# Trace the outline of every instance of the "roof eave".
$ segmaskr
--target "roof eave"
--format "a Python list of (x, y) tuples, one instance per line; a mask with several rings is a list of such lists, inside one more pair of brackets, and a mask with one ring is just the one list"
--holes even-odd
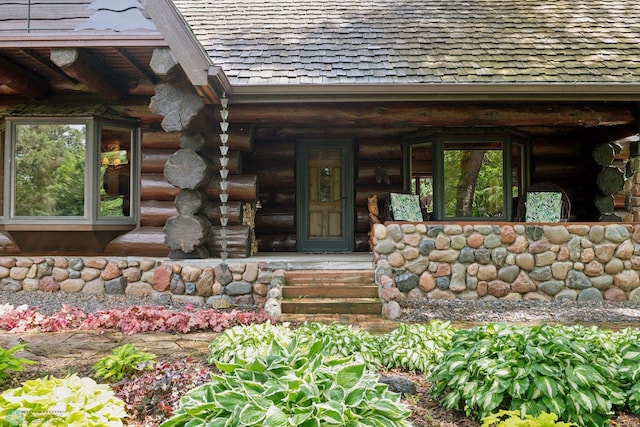
[(167, 46), (167, 43), (159, 32), (138, 31), (124, 32), (102, 31), (84, 31), (54, 32), (29, 33), (19, 32), (14, 33), (10, 32), (0, 34), (0, 48), (49, 48), (85, 46), (90, 47), (101, 47), (105, 46), (114, 47), (144, 46), (153, 47)]
[(141, 0), (145, 9), (166, 40), (169, 46), (189, 80), (206, 102), (217, 103), (222, 92), (229, 92), (228, 81), (221, 68), (213, 66), (208, 55), (191, 30), (189, 26), (175, 6), (170, 0)]
[(445, 83), (423, 84), (390, 84), (294, 84), (272, 85), (243, 85), (235, 84), (230, 87), (230, 103), (268, 103), (302, 101), (306, 102), (409, 101), (617, 101), (640, 102), (640, 83), (501, 83)]

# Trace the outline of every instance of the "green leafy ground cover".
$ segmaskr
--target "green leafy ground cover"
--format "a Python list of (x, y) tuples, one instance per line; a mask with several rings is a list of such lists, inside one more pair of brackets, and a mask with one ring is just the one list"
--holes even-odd
[[(102, 359), (64, 365), (26, 366), (10, 349), (4, 351), (7, 369), (0, 373), (11, 374), (0, 386), (0, 415), (16, 415), (16, 408), (8, 406), (8, 398), (29, 400), (27, 391), (36, 389), (28, 380), (73, 382), (78, 377), (106, 378), (107, 359), (123, 379), (108, 386), (97, 384), (83, 388), (90, 392), (105, 387), (123, 401), (130, 418), (124, 420), (130, 426), (162, 426), (202, 425), (205, 419), (210, 425), (391, 426), (439, 427), (562, 426), (571, 423), (580, 426), (639, 426), (638, 417), (632, 414), (640, 410), (640, 332), (635, 329), (612, 331), (587, 326), (524, 326), (496, 323), (468, 328), (455, 328), (448, 323), (435, 321), (423, 324), (401, 325), (389, 334), (377, 335), (342, 325), (305, 324), (294, 327), (266, 323), (232, 327), (215, 336), (206, 354), (176, 354), (155, 358), (130, 348), (117, 351)], [(419, 394), (401, 397), (377, 382), (379, 374), (404, 376), (415, 382)], [(120, 367), (138, 363), (145, 366), (125, 371)]]

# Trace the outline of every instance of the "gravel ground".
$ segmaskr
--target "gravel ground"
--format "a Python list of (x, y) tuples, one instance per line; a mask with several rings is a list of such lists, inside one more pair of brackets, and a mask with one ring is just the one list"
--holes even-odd
[(575, 323), (599, 325), (617, 325), (640, 326), (640, 304), (634, 303), (600, 302), (582, 302), (560, 301), (549, 302), (524, 300), (518, 301), (493, 300), (489, 301), (437, 300), (421, 299), (405, 302), (402, 307), (402, 315), (398, 320), (402, 322), (425, 322), (438, 319), (458, 322), (481, 323), (503, 321), (522, 324), (535, 323)]
[[(137, 297), (121, 295), (99, 294), (67, 293), (62, 292), (48, 293), (37, 291), (35, 292), (0, 292), (0, 305), (9, 304), (16, 307), (25, 304), (35, 307), (37, 311), (42, 314), (49, 315), (61, 309), (63, 305), (81, 308), (85, 313), (92, 313), (98, 311), (137, 305), (156, 306), (161, 306), (150, 298)], [(162, 306), (168, 309), (175, 310), (179, 310), (184, 308), (184, 304), (177, 304), (172, 302)]]

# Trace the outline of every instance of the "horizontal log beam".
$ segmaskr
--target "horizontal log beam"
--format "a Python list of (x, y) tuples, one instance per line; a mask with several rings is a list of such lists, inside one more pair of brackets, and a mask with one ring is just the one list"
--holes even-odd
[[(296, 251), (297, 245), (297, 238), (295, 234), (266, 234), (257, 236), (256, 238), (260, 252), (292, 252)], [(369, 239), (367, 233), (354, 233), (354, 245), (355, 251), (361, 252), (365, 252), (369, 251)]]
[(169, 218), (178, 214), (174, 203), (170, 201), (154, 201), (142, 201), (140, 209), (140, 225), (143, 227), (147, 226), (158, 227), (163, 227)]
[(164, 178), (163, 174), (141, 174), (141, 200), (145, 201), (146, 200), (174, 201), (176, 196), (180, 190), (167, 182)]
[(147, 131), (143, 133), (141, 145), (143, 149), (171, 149), (175, 151), (180, 148), (179, 141), (180, 133), (170, 133), (159, 130), (161, 131)]
[[(226, 204), (228, 211), (227, 215), (228, 219), (228, 225), (241, 225), (243, 217), (243, 203), (238, 201), (230, 201)], [(212, 225), (220, 225), (220, 220), (222, 216), (221, 211), (221, 202), (207, 202), (201, 213), (211, 222)]]
[[(227, 251), (230, 257), (238, 257), (245, 258), (251, 256), (251, 231), (249, 226), (243, 225), (225, 227), (226, 233), (225, 239), (227, 243)], [(209, 238), (206, 243), (206, 246), (211, 256), (219, 256), (222, 251), (222, 243), (223, 239), (222, 234), (222, 227), (212, 226)]]
[(297, 239), (295, 234), (265, 234), (263, 235), (256, 235), (256, 239), (258, 244), (258, 248), (260, 252), (291, 252), (296, 251), (297, 243)]
[(277, 190), (264, 190), (259, 193), (259, 199), (263, 208), (274, 206), (295, 206), (295, 188), (285, 189), (281, 188)]
[(170, 250), (164, 243), (165, 235), (161, 228), (157, 227), (142, 227), (118, 237), (109, 243), (106, 247), (104, 251), (106, 255), (117, 256), (138, 256), (161, 257), (165, 257), (169, 254)]
[(374, 103), (359, 104), (351, 103), (315, 104), (303, 103), (281, 104), (266, 107), (262, 104), (244, 104), (233, 108), (233, 121), (260, 125), (279, 124), (277, 125), (321, 126), (330, 128), (367, 126), (371, 127), (450, 126), (531, 126), (584, 127), (609, 126), (633, 123), (635, 119), (635, 107), (630, 104), (621, 105), (588, 103), (576, 104), (542, 103), (538, 104), (524, 103), (503, 104), (467, 103), (420, 103), (403, 102), (390, 104)]
[(295, 188), (295, 181), (294, 164), (290, 162), (286, 163), (275, 161), (267, 161), (262, 162), (263, 167), (250, 168), (245, 164), (245, 172), (255, 174), (257, 175), (260, 186), (266, 188)]
[(1, 57), (0, 58), (0, 84), (4, 85), (16, 92), (20, 94), (25, 95), (33, 99), (40, 100), (46, 98), (50, 93), (50, 89), (48, 84), (45, 79), (18, 64)]
[(268, 233), (277, 230), (281, 233), (296, 233), (295, 214), (295, 207), (291, 207), (287, 208), (283, 207), (277, 208), (268, 208), (258, 209), (255, 220), (255, 227), (256, 233)]
[(142, 173), (163, 173), (165, 164), (169, 158), (173, 155), (175, 151), (174, 150), (152, 149), (142, 151), (141, 168)]
[(402, 141), (394, 138), (381, 139), (377, 138), (375, 139), (368, 139), (365, 141), (360, 141), (357, 146), (358, 148), (356, 155), (358, 159), (403, 159), (402, 146)]
[(266, 141), (262, 140), (260, 141), (256, 141), (254, 145), (254, 149), (251, 154), (247, 156), (247, 161), (253, 160), (258, 163), (265, 159), (277, 159), (281, 160), (286, 159), (295, 160), (295, 151), (296, 145), (294, 141), (274, 141), (268, 140)]
[[(253, 202), (257, 200), (257, 194), (258, 184), (256, 175), (230, 175), (227, 180), (228, 186), (227, 192), (230, 200)], [(210, 200), (218, 200), (219, 196), (222, 192), (221, 187), (221, 181), (220, 177), (214, 177), (209, 181), (209, 185), (205, 188), (205, 193)]]
[(51, 50), (50, 57), (53, 63), (59, 67), (69, 76), (79, 81), (84, 84), (93, 92), (110, 101), (116, 101), (124, 97), (127, 93), (126, 80), (108, 68), (86, 52), (80, 49), (72, 48), (55, 48)]

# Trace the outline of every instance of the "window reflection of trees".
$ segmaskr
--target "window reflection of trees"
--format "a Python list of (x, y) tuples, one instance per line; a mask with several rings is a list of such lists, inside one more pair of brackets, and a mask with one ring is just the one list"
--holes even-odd
[(15, 198), (14, 215), (19, 216), (84, 216), (84, 194), (86, 147), (86, 135), (84, 125), (16, 125), (15, 163)]
[(422, 142), (409, 143), (407, 152), (410, 156), (406, 164), (410, 174), (406, 182), (407, 190), (419, 195), (428, 212), (433, 212), (432, 218), (437, 220), (452, 219), (484, 219), (511, 220), (513, 207), (517, 205), (517, 196), (521, 194), (527, 183), (527, 154), (525, 139), (506, 134), (484, 137), (479, 134), (468, 135), (443, 133), (436, 133), (425, 136)]

